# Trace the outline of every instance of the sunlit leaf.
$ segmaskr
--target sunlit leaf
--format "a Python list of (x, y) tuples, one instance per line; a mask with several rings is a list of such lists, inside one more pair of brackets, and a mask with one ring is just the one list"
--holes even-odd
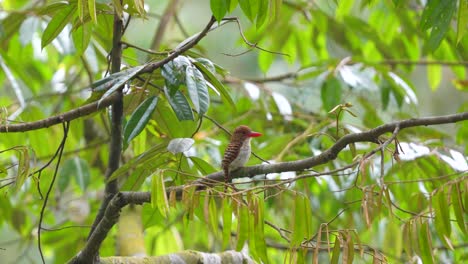
[(227, 12), (229, 7), (230, 1), (228, 0), (210, 0), (210, 7), (214, 17), (215, 17), (219, 23)]
[(466, 234), (467, 232), (465, 224), (464, 215), (466, 215), (466, 211), (465, 213), (464, 210), (462, 201), (462, 197), (461, 184), (457, 183), (453, 185), (452, 186), (452, 196), (451, 194), (452, 204), (457, 223), (462, 232)]
[(42, 36), (41, 43), (41, 48), (43, 48), (53, 41), (71, 20), (73, 17), (76, 7), (76, 5), (70, 5), (65, 7), (55, 14), (48, 24)]
[(84, 23), (80, 26), (76, 29), (77, 30), (72, 31), (72, 38), (78, 55), (82, 55), (88, 46), (91, 39), (91, 25), (88, 23)]
[(258, 0), (238, 0), (240, 6), (243, 12), (249, 20), (253, 23), (258, 12), (258, 4), (259, 6)]
[(468, 1), (464, 0), (459, 0), (458, 3), (458, 13), (457, 18), (458, 16), (457, 23), (457, 43), (459, 43), (465, 34), (467, 29), (468, 21)]
[(88, 6), (89, 14), (93, 23), (97, 23), (97, 19), (96, 6), (96, 0), (87, 0), (88, 4)]

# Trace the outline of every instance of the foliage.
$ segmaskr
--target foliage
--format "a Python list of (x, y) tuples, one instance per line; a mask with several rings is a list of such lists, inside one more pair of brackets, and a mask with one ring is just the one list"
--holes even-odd
[[(0, 144), (0, 227), (0, 253), (10, 262), (37, 260), (38, 226), (41, 221), (41, 246), (47, 263), (64, 263), (82, 250), (104, 194), (104, 185), (118, 179), (119, 191), (150, 192), (152, 200), (142, 206), (147, 255), (161, 255), (186, 249), (209, 252), (247, 248), (251, 258), (266, 263), (337, 262), (350, 263), (386, 262), (435, 263), (445, 261), (460, 263), (467, 260), (468, 150), (468, 121), (449, 126), (415, 127), (382, 136), (372, 142), (366, 141), (350, 144), (332, 161), (305, 170), (273, 173), (260, 177), (235, 179), (238, 190), (225, 193), (222, 184), (199, 191), (193, 183), (200, 178), (218, 171), (229, 136), (223, 129), (231, 130), (244, 123), (265, 135), (252, 141), (254, 153), (261, 159), (251, 157), (249, 164), (291, 162), (319, 155), (347, 135), (368, 130), (397, 119), (416, 118), (434, 111), (430, 106), (447, 109), (443, 114), (468, 111), (466, 73), (468, 53), (467, 21), (468, 3), (462, 0), (324, 1), (211, 0), (204, 5), (204, 13), (184, 12), (191, 4), (174, 1), (113, 0), (23, 1), (3, 0), (0, 4), (0, 81), (3, 87), (0, 96), (0, 120), (7, 133), (2, 133)], [(61, 125), (18, 133), (8, 133), (8, 126), (40, 120), (108, 99), (124, 87), (121, 166), (105, 179), (113, 125), (109, 110), (71, 120), (61, 164), (56, 155), (65, 135)], [(115, 19), (124, 19), (122, 70), (109, 75), (109, 52), (116, 47), (112, 37)], [(179, 51), (200, 35), (186, 35), (185, 31), (200, 32), (212, 13), (217, 22), (201, 42), (163, 65), (148, 71), (156, 63)], [(159, 50), (151, 52), (150, 35), (137, 39), (128, 36), (157, 24), (156, 32), (164, 32), (165, 26), (175, 30), (167, 32)], [(115, 256), (115, 237), (110, 233), (99, 250), (102, 256)], [(210, 35), (223, 34), (240, 36), (237, 44)], [(170, 17), (170, 26), (162, 19), (176, 8), (178, 14)], [(234, 45), (250, 52), (229, 53)], [(438, 100), (434, 104), (423, 95), (430, 92)], [(220, 66), (242, 60), (238, 68)], [(57, 181), (48, 199), (47, 190), (56, 177)], [(184, 186), (180, 197), (170, 188)], [(229, 56), (221, 57), (213, 51), (220, 48)], [(227, 24), (239, 24), (231, 30)]]

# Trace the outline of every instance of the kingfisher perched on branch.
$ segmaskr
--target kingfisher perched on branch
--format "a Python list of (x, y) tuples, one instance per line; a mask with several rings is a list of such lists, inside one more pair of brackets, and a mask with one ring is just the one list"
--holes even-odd
[(235, 170), (245, 165), (245, 163), (249, 160), (251, 153), (251, 147), (250, 142), (251, 138), (261, 136), (262, 134), (258, 132), (252, 131), (248, 126), (242, 125), (235, 129), (233, 133), (224, 155), (222, 162), (222, 168), (224, 172), (225, 182), (227, 183), (231, 180), (229, 175), (230, 171)]

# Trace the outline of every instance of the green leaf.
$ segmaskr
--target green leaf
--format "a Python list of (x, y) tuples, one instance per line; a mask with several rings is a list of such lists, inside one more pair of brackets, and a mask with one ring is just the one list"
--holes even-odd
[(205, 67), (205, 65), (199, 62), (193, 62), (193, 63), (204, 75), (207, 79), (221, 95), (223, 99), (229, 103), (235, 110), (236, 106), (234, 102), (229, 93), (221, 82), (216, 78), (212, 72)]
[(436, 224), (436, 229), (438, 225), (442, 228), (441, 233), (438, 234), (443, 236), (441, 236), (442, 241), (445, 235), (445, 237), (450, 237), (451, 229), (449, 210), (447, 199), (447, 197), (444, 192), (442, 188), (441, 190), (436, 193), (435, 197), (433, 197), (433, 204), (435, 211), (435, 213), (434, 220)]
[(253, 23), (257, 15), (258, 9), (258, 4), (259, 6), (258, 0), (238, 0), (240, 6), (243, 12), (249, 20)]
[(264, 229), (264, 215), (265, 217), (264, 206), (265, 208), (263, 197), (261, 197), (255, 196), (255, 202), (257, 203), (256, 210), (257, 208), (256, 214), (256, 218), (254, 222), (254, 235), (256, 251), (257, 255), (259, 256), (263, 263), (269, 263), (269, 261), (267, 253), (267, 248), (265, 240)]
[(202, 73), (194, 66), (186, 66), (186, 85), (188, 89), (189, 96), (200, 118), (207, 112), (209, 106), (210, 100), (206, 83)]
[(163, 141), (163, 143), (155, 145), (145, 152), (129, 160), (124, 164), (117, 169), (109, 178), (107, 182), (117, 179), (126, 174), (130, 171), (140, 166), (144, 166), (150, 169), (154, 168), (150, 165), (156, 164), (157, 166), (157, 162), (161, 162), (161, 159), (165, 163), (163, 154), (167, 153), (167, 143)]
[(390, 97), (391, 86), (389, 82), (385, 79), (382, 79), (380, 86), (381, 90), (381, 94), (382, 110), (386, 110), (388, 106)]
[(72, 37), (77, 53), (77, 55), (81, 55), (84, 53), (88, 46), (91, 39), (91, 27), (89, 23), (83, 23), (82, 25), (77, 28), (75, 29), (77, 30), (72, 31)]
[(232, 214), (232, 207), (230, 199), (225, 198), (224, 200), (223, 198), (223, 211), (222, 215), (223, 221), (223, 237), (222, 248), (225, 249), (229, 248), (230, 241), (231, 237)]
[[(90, 181), (90, 173), (89, 166), (86, 160), (82, 159), (77, 156), (72, 158), (65, 161), (60, 171), (59, 186), (60, 191), (65, 191), (69, 183), (70, 178), (74, 178), (81, 190), (85, 191), (89, 185)], [(60, 179), (63, 177), (64, 179)]]
[(195, 141), (191, 138), (173, 138), (169, 143), (167, 148), (171, 153), (175, 154), (182, 153), (189, 150), (191, 148)]
[(398, 224), (393, 220), (389, 220), (388, 224), (386, 225), (385, 232), (385, 237), (383, 241), (384, 245), (385, 246), (383, 247), (388, 249), (388, 253), (397, 258), (400, 258), (402, 251), (403, 245), (402, 232)]
[(77, 7), (78, 11), (77, 9), (79, 19), (82, 21), (85, 16), (87, 6), (85, 2), (87, 0), (77, 0)]
[[(209, 60), (205, 58), (196, 58), (195, 61), (200, 63), (208, 70), (213, 74), (217, 73), (216, 72), (216, 67), (214, 63)], [(224, 69), (218, 66), (220, 69), (225, 71)]]
[(468, 1), (464, 0), (459, 0), (458, 10), (457, 29), (457, 45), (463, 37), (465, 35), (468, 23)]
[(168, 101), (176, 115), (179, 121), (190, 120), (194, 120), (194, 118), (192, 110), (185, 96), (178, 90), (176, 91), (174, 95), (171, 96), (166, 86), (165, 86), (164, 90)]
[(306, 205), (309, 203), (308, 198), (300, 195), (296, 195), (294, 202), (294, 222), (293, 220), (294, 225), (292, 228), (293, 232), (291, 240), (291, 247), (296, 247), (300, 245), (303, 241), (305, 237), (310, 237), (310, 217), (311, 212), (309, 210), (311, 205)]
[(209, 163), (203, 159), (196, 157), (192, 156), (188, 158), (193, 162), (193, 163), (198, 170), (203, 174), (201, 175), (207, 175), (214, 172), (219, 171), (215, 168)]
[(464, 215), (464, 211), (463, 207), (462, 198), (461, 184), (459, 183), (455, 183), (457, 184), (452, 185), (452, 194), (451, 196), (454, 213), (456, 217), (457, 223), (460, 228), (465, 235), (467, 232), (465, 225)]
[(258, 12), (256, 23), (256, 27), (257, 29), (261, 27), (265, 22), (267, 17), (268, 17), (269, 5), (269, 0), (258, 0), (259, 3)]
[(216, 203), (215, 199), (211, 196), (209, 199), (208, 212), (209, 210), (209, 221), (211, 229), (215, 236), (217, 236), (218, 230), (218, 215)]
[(429, 52), (435, 51), (437, 49), (449, 28), (450, 28), (450, 23), (456, 8), (456, 0), (430, 0), (426, 5), (421, 18), (421, 24), (420, 26), (422, 30), (427, 30), (431, 27), (431, 32), (429, 37), (424, 48), (424, 51)]
[(167, 199), (165, 188), (164, 180), (163, 178), (163, 174), (161, 170), (157, 170), (152, 176), (152, 181), (151, 202), (152, 206), (158, 208), (159, 211), (164, 218), (166, 218), (169, 211), (169, 205)]
[(41, 48), (43, 48), (53, 41), (70, 21), (73, 17), (77, 5), (69, 5), (64, 8), (57, 13), (53, 17), (48, 24), (42, 36), (41, 43)]
[(275, 54), (263, 51), (260, 51), (258, 57), (258, 62), (260, 70), (264, 73), (266, 73), (269, 69), (273, 62), (275, 58)]
[(129, 145), (130, 141), (136, 137), (145, 127), (150, 119), (157, 105), (158, 97), (152, 96), (142, 102), (134, 111), (130, 117), (124, 128), (124, 150)]
[(324, 110), (328, 112), (341, 102), (341, 96), (342, 92), (341, 83), (336, 77), (332, 76), (331, 76), (322, 84), (321, 91), (321, 97)]
[(91, 18), (91, 21), (96, 24), (97, 23), (97, 19), (96, 6), (95, 0), (88, 0), (88, 6), (89, 14)]
[(214, 17), (215, 17), (218, 22), (219, 23), (227, 12), (229, 7), (229, 0), (210, 0), (210, 7)]
[(335, 239), (334, 245), (332, 253), (332, 257), (330, 263), (333, 264), (338, 264), (340, 253), (341, 252), (340, 247), (340, 243), (339, 234), (338, 234)]
[(421, 250), (420, 256), (422, 260), (422, 263), (427, 264), (425, 263), (430, 264), (434, 263), (434, 257), (432, 251), (432, 244), (430, 232), (429, 227), (427, 222), (426, 221), (421, 224), (421, 225), (419, 229), (419, 237), (418, 235), (419, 246), (420, 252)]
[(169, 89), (171, 95), (174, 95), (181, 85), (185, 84), (186, 68), (191, 65), (190, 61), (187, 57), (183, 56), (178, 56), (173, 60), (167, 63), (162, 66), (161, 73), (165, 80), (166, 85)]
[(238, 213), (237, 234), (237, 240), (236, 251), (240, 251), (243, 247), (249, 236), (249, 214), (247, 206), (241, 205), (238, 209)]
[(18, 146), (20, 147), (15, 147), (14, 150), (19, 154), (18, 161), (18, 167), (17, 176), (15, 180), (15, 190), (17, 191), (21, 188), (28, 177), (29, 175), (30, 167), (29, 148), (24, 146)]
[(430, 86), (432, 91), (436, 91), (440, 84), (442, 80), (442, 66), (439, 64), (433, 64), (427, 66), (427, 73), (429, 85)]
[(108, 81), (102, 84), (95, 88), (96, 91), (101, 91), (105, 90), (105, 93), (104, 93), (99, 101), (99, 103), (121, 87), (122, 85), (131, 79), (141, 71), (145, 66), (146, 65), (141, 65), (132, 68), (126, 69), (126, 70), (115, 73), (106, 78)]

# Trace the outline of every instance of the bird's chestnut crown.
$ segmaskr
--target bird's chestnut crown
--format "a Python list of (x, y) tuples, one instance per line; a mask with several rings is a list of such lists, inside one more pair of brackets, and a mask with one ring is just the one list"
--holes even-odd
[(249, 137), (258, 137), (262, 135), (261, 133), (253, 131), (247, 126), (243, 125), (241, 125), (235, 129), (234, 134), (238, 134)]

